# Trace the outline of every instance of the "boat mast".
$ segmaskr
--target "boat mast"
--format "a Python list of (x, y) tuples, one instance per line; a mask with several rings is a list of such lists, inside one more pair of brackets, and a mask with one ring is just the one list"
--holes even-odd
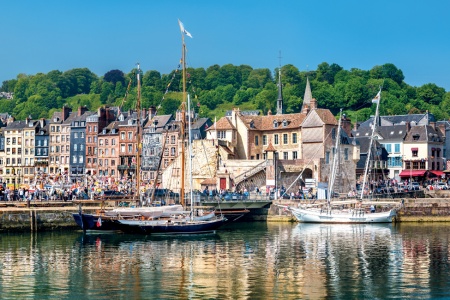
[(135, 171), (136, 175), (136, 191), (137, 199), (140, 200), (140, 187), (141, 183), (140, 176), (141, 148), (142, 150), (141, 139), (141, 132), (140, 115), (141, 113), (140, 108), (141, 102), (140, 104), (141, 97), (140, 70), (140, 66), (138, 62), (137, 67), (137, 92), (136, 113), (137, 113), (136, 124), (137, 128), (136, 133), (136, 142), (137, 146), (136, 161), (136, 167)]
[(334, 188), (337, 170), (338, 158), (340, 151), (340, 138), (342, 114), (342, 109), (340, 109), (340, 111), (338, 125), (336, 137), (335, 148), (333, 159), (332, 167), (331, 169), (331, 173), (328, 190), (327, 201), (328, 207), (330, 207), (332, 195)]
[(371, 101), (376, 101), (376, 110), (372, 128), (372, 134), (371, 134), (369, 146), (366, 160), (365, 169), (363, 180), (363, 183), (361, 191), (361, 197), (360, 199), (362, 202), (363, 198), (364, 192), (367, 179), (367, 175), (369, 167), (370, 160), (372, 153), (371, 153), (376, 127), (376, 125), (378, 121), (379, 110), (379, 106), (381, 99), (381, 87), (376, 97)]
[(185, 207), (185, 196), (184, 194), (185, 186), (185, 131), (186, 119), (185, 121), (186, 99), (186, 67), (185, 56), (186, 48), (184, 38), (184, 32), (181, 32), (182, 40), (182, 73), (183, 95), (181, 107), (181, 164), (181, 180), (180, 185), (181, 183), (180, 193), (181, 205)]
[(190, 198), (190, 216), (191, 222), (193, 219), (193, 196), (192, 189), (193, 185), (192, 170), (192, 153), (191, 132), (191, 112), (190, 108), (191, 108), (189, 93), (187, 96), (188, 114), (188, 143), (189, 147), (188, 151), (189, 159), (189, 177), (190, 193), (189, 192)]

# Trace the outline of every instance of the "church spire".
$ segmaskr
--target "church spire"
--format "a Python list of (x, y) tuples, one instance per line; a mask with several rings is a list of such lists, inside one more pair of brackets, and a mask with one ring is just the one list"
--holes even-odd
[(307, 76), (307, 81), (304, 95), (303, 100), (302, 111), (306, 110), (304, 109), (309, 109), (310, 107), (311, 102), (312, 98), (312, 94), (310, 84), (309, 79)]
[(279, 115), (283, 114), (283, 102), (282, 91), (281, 74), (281, 68), (279, 69), (278, 92), (277, 107), (276, 114)]

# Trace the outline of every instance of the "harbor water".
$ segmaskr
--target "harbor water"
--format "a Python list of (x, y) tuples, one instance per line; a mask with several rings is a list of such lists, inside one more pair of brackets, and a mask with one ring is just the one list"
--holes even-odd
[(380, 225), (372, 224), (350, 225), (336, 225), (255, 222), (229, 224), (213, 235), (170, 237), (158, 237), (112, 233), (89, 233), (85, 235), (80, 231), (24, 233), (1, 233), (0, 238), (0, 299), (279, 299), (434, 299), (450, 297), (450, 271), (449, 258), (450, 224), (443, 223)]

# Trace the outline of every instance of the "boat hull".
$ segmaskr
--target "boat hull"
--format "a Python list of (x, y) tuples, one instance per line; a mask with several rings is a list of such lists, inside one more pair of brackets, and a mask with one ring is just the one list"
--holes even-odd
[(353, 212), (334, 212), (328, 213), (324, 211), (317, 210), (313, 210), (298, 208), (289, 208), (289, 209), (293, 215), (298, 221), (308, 223), (391, 223), (393, 219), (396, 215), (396, 210), (392, 209), (386, 212), (373, 213)]
[(141, 233), (154, 235), (157, 234), (168, 234), (166, 235), (175, 234), (201, 234), (214, 232), (220, 227), (224, 225), (227, 220), (226, 218), (221, 218), (219, 219), (204, 221), (198, 221), (188, 222), (184, 221), (176, 222), (178, 221), (165, 222), (164, 224), (152, 222), (144, 223), (137, 226), (128, 226), (131, 227), (138, 227)]
[[(123, 225), (114, 221), (113, 219), (106, 217), (102, 217), (97, 215), (89, 214), (85, 214), (73, 213), (72, 215), (76, 223), (81, 229), (86, 230), (106, 231), (121, 230), (123, 229)], [(98, 218), (101, 218), (101, 221), (99, 222)]]

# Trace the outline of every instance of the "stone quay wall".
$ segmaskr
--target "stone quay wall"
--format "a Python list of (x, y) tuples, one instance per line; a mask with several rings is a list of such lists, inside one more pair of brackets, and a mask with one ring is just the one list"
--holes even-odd
[[(51, 230), (80, 230), (73, 219), (72, 214), (78, 212), (78, 208), (76, 205), (67, 207), (50, 207), (42, 208), (28, 207), (0, 208), (0, 232), (15, 231), (28, 231), (35, 232)], [(398, 200), (390, 202), (380, 200), (379, 204), (375, 203), (378, 207), (388, 204), (399, 209), (395, 222), (450, 222), (450, 198), (405, 198), (402, 206)], [(299, 200), (275, 200), (269, 208), (260, 209), (248, 220), (255, 221), (280, 222), (297, 222), (290, 212), (283, 206), (295, 206), (299, 204)], [(101, 210), (101, 207), (91, 206), (84, 206), (82, 212), (91, 213)]]
[[(72, 216), (72, 213), (77, 212), (78, 208), (74, 207), (46, 208), (47, 209), (37, 208), (27, 208), (14, 208), (0, 209), (0, 232), (15, 231), (19, 231), (23, 232), (28, 231), (35, 232), (53, 230), (75, 230), (79, 229)], [(94, 212), (100, 208), (83, 208), (83, 212)]]

